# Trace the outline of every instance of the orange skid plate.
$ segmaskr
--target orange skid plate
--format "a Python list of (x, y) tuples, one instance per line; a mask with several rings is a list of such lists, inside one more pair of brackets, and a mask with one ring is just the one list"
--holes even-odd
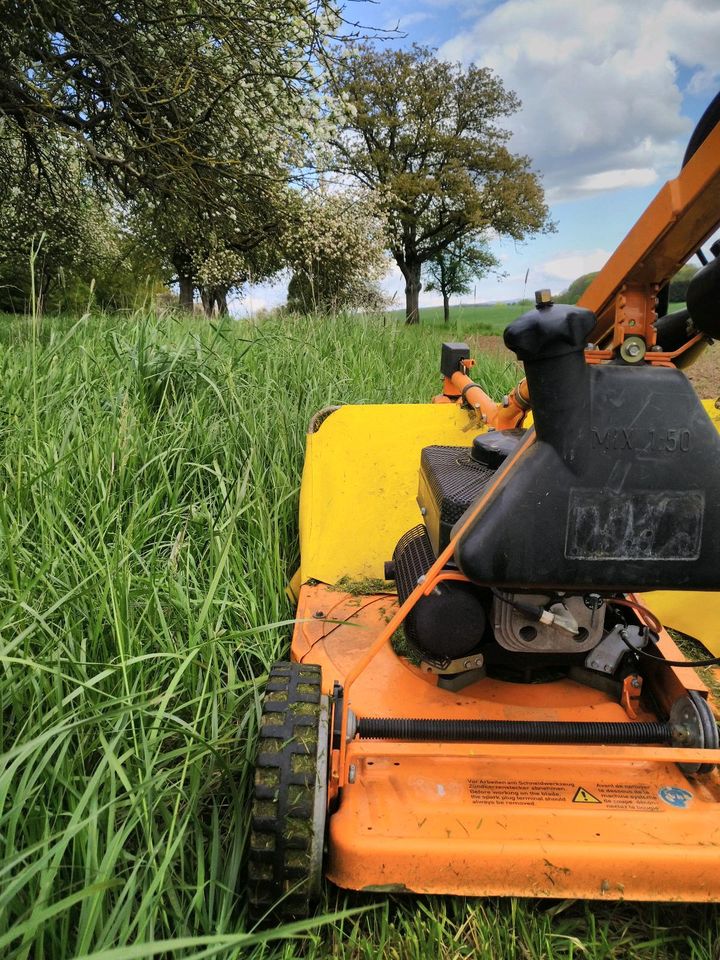
[(356, 740), (349, 749), (349, 762), (355, 767), (354, 782), (346, 784), (338, 811), (330, 819), (328, 878), (343, 888), (489, 896), (503, 895), (651, 900), (714, 901), (720, 899), (720, 823), (717, 790), (686, 779), (675, 764), (636, 760), (598, 759), (597, 750), (572, 748), (573, 756), (545, 747), (537, 757), (513, 744), (478, 745), (410, 744)]
[[(328, 877), (343, 888), (453, 894), (695, 901), (720, 901), (720, 781), (717, 774), (695, 780), (684, 776), (677, 762), (720, 763), (720, 751), (701, 751), (657, 745), (639, 746), (431, 743), (355, 739), (348, 746), (337, 808), (329, 819)], [(605, 693), (565, 678), (546, 683), (522, 684), (486, 678), (454, 692), (438, 687), (435, 678), (412, 665), (386, 644), (349, 689), (350, 708), (360, 717), (424, 717), (458, 719), (631, 722), (622, 705)], [(392, 617), (398, 604), (394, 594), (354, 595), (319, 583), (302, 587), (291, 654), (295, 660), (320, 664), (327, 693), (335, 680), (343, 683)], [(653, 701), (664, 710), (689, 687), (707, 696), (708, 690), (692, 670), (658, 669), (646, 685), (636, 718), (654, 721)], [(682, 655), (665, 631), (659, 649), (672, 660)]]

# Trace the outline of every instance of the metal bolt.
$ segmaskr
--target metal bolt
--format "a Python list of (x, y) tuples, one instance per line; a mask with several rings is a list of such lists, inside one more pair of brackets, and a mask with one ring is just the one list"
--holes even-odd
[(469, 669), (478, 668), (482, 667), (484, 661), (482, 655), (477, 655), (477, 656), (470, 658), (463, 663), (464, 669)]
[(550, 290), (545, 288), (535, 292), (535, 302), (537, 308), (542, 308), (552, 306), (552, 295)]
[(641, 687), (641, 683), (639, 679), (634, 677), (631, 681), (631, 686), (636, 689)]
[(313, 617), (317, 619), (323, 619), (325, 616), (325, 612), (321, 610), (319, 610), (314, 612)]
[(356, 773), (357, 773), (355, 764), (351, 764), (349, 768), (348, 775), (348, 782), (351, 784), (355, 783), (356, 779)]
[(421, 514), (423, 517), (427, 515), (427, 508), (423, 506), (420, 509)]
[(640, 355), (640, 348), (638, 344), (634, 343), (627, 346), (627, 354), (634, 357)]
[(673, 740), (678, 741), (682, 743), (690, 741), (691, 735), (690, 731), (687, 727), (681, 726), (677, 726), (673, 731)]

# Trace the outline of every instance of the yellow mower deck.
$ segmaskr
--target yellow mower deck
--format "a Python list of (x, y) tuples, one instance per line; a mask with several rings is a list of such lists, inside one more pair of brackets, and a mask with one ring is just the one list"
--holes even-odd
[[(649, 746), (407, 742), (352, 739), (334, 781), (344, 784), (329, 822), (328, 877), (344, 888), (464, 894), (700, 901), (720, 901), (720, 781), (716, 774), (693, 781), (680, 772), (677, 762), (720, 761), (720, 752)], [(415, 499), (421, 448), (433, 444), (468, 446), (478, 429), (456, 405), (345, 406), (330, 415), (308, 439), (301, 503), (302, 568), (292, 659), (321, 665), (326, 691), (353, 673), (397, 610), (397, 597), (377, 582), (399, 536), (422, 519)], [(387, 644), (353, 683), (349, 706), (361, 716), (505, 720), (631, 722), (625, 709), (606, 694), (566, 679), (540, 684), (515, 684), (486, 678), (455, 693), (441, 687)], [(701, 595), (702, 603), (688, 603), (688, 595), (650, 594), (644, 600), (652, 609), (671, 611), (662, 618), (674, 626), (673, 604), (682, 616), (683, 629), (720, 653), (712, 611), (718, 595)], [(654, 693), (663, 711), (687, 687), (707, 696), (707, 688), (692, 670), (661, 669), (656, 671)], [(671, 660), (683, 656), (665, 633), (659, 647)], [(637, 720), (656, 720), (651, 702), (644, 702)], [(705, 405), (719, 428), (718, 412), (710, 401)]]
[[(421, 448), (432, 444), (467, 447), (480, 430), (456, 404), (412, 404), (343, 406), (324, 420), (318, 432), (308, 434), (301, 491), (300, 514), (301, 568), (294, 579), (295, 595), (300, 584), (311, 579), (334, 585), (344, 578), (354, 581), (383, 578), (383, 563), (390, 558), (400, 535), (422, 520), (416, 500)], [(720, 593), (656, 592), (643, 597), (665, 625), (697, 638), (716, 655), (720, 654)], [(716, 428), (720, 431), (720, 401), (706, 400), (702, 402)]]

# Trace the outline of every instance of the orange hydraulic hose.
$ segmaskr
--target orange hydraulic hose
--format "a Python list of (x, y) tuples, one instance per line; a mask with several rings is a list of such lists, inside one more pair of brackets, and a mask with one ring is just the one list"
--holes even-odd
[(461, 371), (456, 371), (449, 379), (452, 386), (462, 400), (480, 414), (483, 420), (487, 422), (494, 413), (497, 405), (467, 374)]
[(480, 420), (495, 429), (504, 430), (519, 427), (531, 406), (527, 382), (524, 378), (501, 403), (497, 403), (488, 396), (481, 387), (462, 371), (458, 371), (445, 380), (442, 395), (435, 398), (434, 402), (452, 402), (452, 398), (457, 397), (457, 402), (466, 404), (473, 409)]

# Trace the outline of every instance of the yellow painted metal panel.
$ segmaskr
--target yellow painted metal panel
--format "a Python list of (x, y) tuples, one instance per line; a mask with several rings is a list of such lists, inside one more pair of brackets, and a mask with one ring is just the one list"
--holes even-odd
[[(421, 448), (431, 444), (467, 446), (480, 430), (467, 413), (453, 404), (343, 406), (323, 422), (317, 434), (308, 434), (300, 504), (301, 580), (313, 578), (331, 585), (345, 576), (353, 578), (382, 578), (384, 561), (390, 559), (398, 538), (422, 520), (416, 500)], [(696, 637), (714, 653), (720, 655), (720, 593), (657, 592), (646, 595), (647, 602), (665, 625)], [(720, 432), (720, 410), (711, 399), (703, 403), (712, 420)]]
[(300, 505), (301, 570), (303, 581), (312, 578), (331, 584), (345, 576), (355, 578), (382, 578), (384, 561), (389, 560), (399, 538), (422, 520), (416, 500), (421, 449), (430, 445), (454, 445), (467, 447), (481, 430), (465, 411), (453, 404), (344, 405), (324, 421), (317, 432), (307, 436)]
[(696, 638), (715, 655), (720, 655), (720, 593), (679, 591), (675, 592), (656, 592), (643, 595), (643, 600), (665, 626), (682, 632)]
[[(644, 600), (665, 626), (678, 630), (698, 639), (715, 655), (720, 655), (720, 593), (677, 591), (652, 592), (643, 596)], [(706, 400), (702, 403), (715, 426), (720, 432), (720, 412), (714, 400)]]
[(720, 409), (718, 406), (720, 399), (716, 400), (703, 400), (702, 402), (706, 411), (718, 430), (720, 431)]

